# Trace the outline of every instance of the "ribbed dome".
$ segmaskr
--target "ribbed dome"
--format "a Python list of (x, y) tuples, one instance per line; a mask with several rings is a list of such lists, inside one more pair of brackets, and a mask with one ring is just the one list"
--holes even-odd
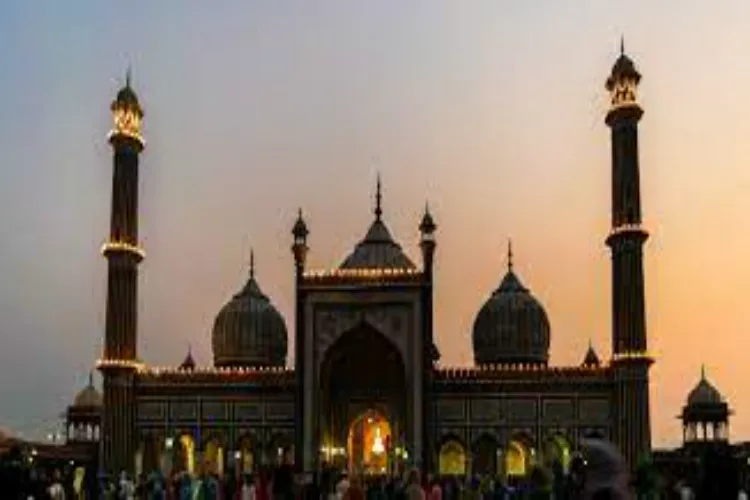
[(98, 407), (102, 405), (103, 401), (102, 395), (95, 387), (93, 381), (93, 374), (90, 373), (88, 385), (75, 396), (73, 406), (76, 407)]
[(364, 239), (358, 243), (353, 251), (340, 265), (341, 269), (366, 268), (389, 268), (412, 269), (416, 268), (412, 261), (405, 255), (400, 245), (395, 242), (384, 222), (377, 218), (370, 227)]
[(512, 255), (509, 250), (509, 268), (499, 287), (481, 308), (475, 319), (472, 336), (475, 361), (478, 364), (511, 363), (525, 363), (546, 364), (549, 358), (550, 328), (546, 313), (541, 305), (523, 285), (512, 269)]
[(233, 297), (221, 310), (215, 320), (212, 336), (213, 353), (215, 366), (283, 366), (286, 362), (288, 342), (286, 325), (282, 316), (260, 289), (254, 277), (254, 270), (251, 263), (250, 278), (242, 290)]
[(701, 406), (722, 405), (724, 402), (722, 395), (707, 379), (705, 375), (705, 371), (702, 369), (701, 374), (701, 378), (697, 385), (690, 392), (687, 399), (687, 406)]

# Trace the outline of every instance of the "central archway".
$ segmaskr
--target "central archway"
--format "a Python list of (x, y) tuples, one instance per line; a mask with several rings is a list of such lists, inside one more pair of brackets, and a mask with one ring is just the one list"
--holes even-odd
[[(407, 389), (405, 365), (402, 356), (394, 344), (368, 323), (363, 322), (337, 339), (325, 353), (320, 372), (320, 394), (321, 424), (320, 433), (322, 450), (340, 450), (346, 455), (343, 461), (349, 468), (370, 473), (385, 467), (386, 471), (390, 465), (388, 454), (403, 441)], [(380, 442), (385, 448), (382, 453), (373, 453), (373, 444), (377, 452), (380, 448)], [(329, 461), (329, 456), (321, 456), (322, 461)], [(380, 434), (376, 441), (376, 432)]]

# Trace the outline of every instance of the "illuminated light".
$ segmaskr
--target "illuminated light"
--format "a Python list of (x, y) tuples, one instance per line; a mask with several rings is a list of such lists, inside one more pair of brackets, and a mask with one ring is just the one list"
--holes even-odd
[(626, 224), (622, 224), (618, 226), (611, 229), (610, 233), (610, 237), (620, 234), (631, 233), (637, 233), (648, 234), (639, 223), (628, 223)]
[(385, 452), (385, 448), (383, 442), (379, 425), (375, 429), (375, 435), (373, 441), (372, 448), (372, 452), (377, 455), (379, 455)]
[(655, 358), (649, 353), (645, 351), (628, 351), (620, 353), (615, 353), (612, 357), (612, 362), (621, 361), (627, 361), (631, 360), (636, 361), (653, 361)]
[(121, 137), (129, 138), (138, 142), (141, 147), (145, 146), (145, 140), (141, 133), (142, 114), (139, 110), (128, 107), (116, 106), (113, 109), (113, 129), (109, 132), (108, 137), (110, 141), (114, 138)]
[(140, 260), (145, 259), (145, 250), (138, 246), (127, 242), (112, 241), (102, 244), (101, 253), (106, 257), (109, 253), (118, 252), (122, 252), (134, 254)]
[(106, 359), (102, 358), (104, 359), (99, 359), (96, 363), (97, 368), (103, 369), (110, 368), (128, 368), (137, 370), (141, 370), (143, 364), (135, 360), (111, 359)]
[(624, 108), (637, 106), (637, 79), (624, 77), (613, 82), (610, 91), (610, 109), (613, 110)]

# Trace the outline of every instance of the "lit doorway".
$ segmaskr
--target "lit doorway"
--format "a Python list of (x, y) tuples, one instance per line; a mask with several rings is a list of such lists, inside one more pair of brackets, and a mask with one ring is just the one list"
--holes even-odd
[(392, 431), (390, 423), (386, 417), (375, 410), (368, 410), (353, 420), (349, 428), (347, 442), (348, 467), (351, 472), (357, 472), (367, 475), (378, 475), (388, 473)]

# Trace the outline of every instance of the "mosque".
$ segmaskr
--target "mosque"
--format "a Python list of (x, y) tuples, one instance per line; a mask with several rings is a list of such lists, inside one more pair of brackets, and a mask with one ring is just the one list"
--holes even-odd
[[(631, 465), (650, 454), (649, 369), (653, 361), (647, 350), (642, 248), (648, 235), (641, 222), (637, 125), (643, 113), (636, 96), (641, 76), (632, 61), (622, 50), (605, 82), (610, 99), (604, 122), (611, 129), (611, 227), (605, 241), (612, 254), (612, 357), (602, 361), (591, 346), (574, 367), (549, 364), (551, 326), (545, 310), (515, 270), (509, 248), (506, 272), (477, 311), (472, 333), (475, 366), (454, 369), (441, 366), (439, 350), (433, 339), (433, 276), (438, 226), (427, 208), (415, 228), (420, 237), (420, 259), (407, 255), (385, 223), (379, 180), (372, 223), (341, 264), (321, 271), (307, 268), (310, 232), (301, 209), (292, 225), (290, 263), (295, 269), (295, 317), (284, 318), (265, 294), (251, 264), (246, 282), (217, 314), (212, 331), (213, 365), (199, 367), (189, 353), (181, 364), (171, 367), (149, 366), (137, 353), (137, 309), (138, 265), (146, 257), (138, 239), (138, 158), (145, 145), (141, 127), (144, 112), (129, 79), (111, 104), (114, 125), (108, 137), (114, 154), (110, 230), (102, 251), (108, 265), (104, 350), (96, 365), (103, 378), (103, 393), (89, 385), (68, 414), (69, 435), (80, 441), (98, 440), (101, 471), (207, 468), (219, 472), (233, 466), (246, 472), (258, 464), (286, 460), (302, 472), (313, 471), (326, 463), (370, 473), (393, 471), (408, 464), (439, 473), (491, 472), (505, 476), (524, 475), (532, 464), (556, 462), (564, 466), (582, 438), (593, 435), (611, 439), (618, 445)], [(294, 367), (287, 367), (289, 330), (294, 336)]]

